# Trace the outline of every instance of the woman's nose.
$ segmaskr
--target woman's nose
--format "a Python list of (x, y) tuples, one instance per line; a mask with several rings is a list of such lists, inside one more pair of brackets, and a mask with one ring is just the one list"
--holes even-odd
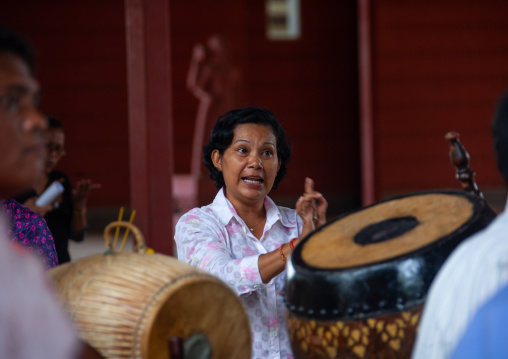
[(249, 161), (249, 165), (254, 168), (262, 168), (263, 166), (261, 158), (257, 155), (251, 155)]

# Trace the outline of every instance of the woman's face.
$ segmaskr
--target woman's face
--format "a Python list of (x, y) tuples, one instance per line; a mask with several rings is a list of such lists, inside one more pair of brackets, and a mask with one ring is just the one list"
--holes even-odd
[(65, 154), (65, 138), (63, 130), (61, 129), (50, 128), (48, 132), (47, 155), (45, 170), (48, 175), (55, 167), (56, 167), (60, 160)]
[(46, 121), (35, 107), (36, 100), (38, 93), (38, 84), (33, 78), (25, 62), (17, 56), (10, 53), (0, 53), (0, 197), (16, 194), (32, 186), (43, 171), (45, 155), (45, 139)]
[(238, 125), (234, 130), (234, 137), (231, 145), (225, 150), (222, 157), (217, 149), (212, 152), (212, 160), (216, 168), (223, 173), (226, 192), (226, 196), (234, 206), (239, 205), (252, 205), (262, 203), (264, 199), (271, 189), (280, 166), (276, 148), (276, 138), (269, 126), (249, 123)]

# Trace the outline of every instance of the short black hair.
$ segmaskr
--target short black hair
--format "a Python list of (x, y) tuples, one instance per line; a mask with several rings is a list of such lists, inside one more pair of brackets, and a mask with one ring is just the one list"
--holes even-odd
[(24, 38), (21, 35), (17, 34), (6, 27), (0, 24), (0, 53), (11, 53), (19, 57), (26, 63), (32, 74), (35, 72), (35, 52), (31, 44)]
[(494, 141), (494, 150), (496, 155), (498, 168), (506, 184), (508, 184), (508, 88), (498, 102), (494, 118), (492, 129)]
[(209, 171), (209, 176), (214, 182), (215, 186), (219, 189), (224, 186), (224, 178), (222, 173), (213, 164), (211, 157), (213, 151), (217, 149), (222, 156), (225, 151), (232, 143), (234, 136), (234, 130), (238, 125), (251, 123), (269, 126), (276, 138), (276, 145), (277, 155), (280, 163), (280, 167), (275, 179), (272, 189), (276, 189), (281, 181), (286, 176), (287, 170), (286, 166), (290, 160), (291, 154), (291, 147), (288, 141), (285, 131), (277, 118), (271, 111), (258, 107), (252, 106), (231, 110), (219, 116), (213, 128), (209, 141), (203, 148), (203, 158), (205, 165)]

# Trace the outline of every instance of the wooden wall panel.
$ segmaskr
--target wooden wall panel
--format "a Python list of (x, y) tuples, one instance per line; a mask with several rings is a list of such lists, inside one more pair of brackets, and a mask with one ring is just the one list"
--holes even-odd
[[(257, 2), (249, 2), (249, 13), (257, 15), (251, 17), (249, 36), (250, 42), (249, 66), (252, 72), (251, 81), (251, 97), (253, 101), (273, 109), (284, 123), (294, 147), (294, 155), (290, 164), (287, 178), (277, 194), (282, 196), (300, 193), (304, 177), (309, 176), (315, 179), (317, 188), (329, 198), (332, 206), (341, 209), (358, 205), (360, 186), (359, 161), (358, 106), (356, 24), (356, 1), (333, 2), (329, 1), (321, 2), (301, 1), (302, 36), (298, 41), (290, 42), (268, 41), (264, 35), (264, 28), (254, 21), (263, 14), (263, 5)], [(353, 198), (353, 203), (336, 203)]]
[[(174, 105), (174, 164), (176, 174), (189, 172), (191, 141), (197, 101), (186, 89), (185, 83), (192, 47), (215, 33), (222, 33), (231, 43), (235, 64), (241, 69), (243, 80), (242, 105), (257, 105), (269, 107), (279, 116), (287, 130), (294, 148), (294, 156), (290, 164), (288, 177), (273, 196), (286, 199), (291, 206), (301, 192), (304, 176), (314, 177), (318, 187), (341, 211), (359, 203), (358, 102), (356, 51), (356, 1), (319, 1), (301, 0), (302, 37), (295, 41), (268, 41), (265, 36), (264, 1), (207, 0), (170, 0), (172, 86)], [(39, 53), (39, 75), (44, 89), (42, 109), (61, 119), (65, 126), (69, 140), (68, 154), (60, 167), (74, 178), (90, 177), (104, 186), (91, 199), (91, 206), (116, 206), (129, 204), (129, 176), (124, 2), (117, 0), (66, 1), (52, 0), (44, 2), (27, 0), (9, 4), (0, 17), (0, 21), (26, 33), (33, 41)], [(207, 190), (216, 193), (211, 184)], [(354, 201), (344, 203), (344, 198)]]
[[(287, 131), (294, 149), (294, 155), (289, 165), (288, 177), (272, 195), (292, 206), (303, 189), (304, 176), (315, 178), (317, 188), (331, 201), (331, 211), (343, 211), (359, 204), (359, 180), (358, 97), (356, 51), (356, 1), (319, 1), (301, 0), (302, 37), (294, 41), (269, 41), (265, 35), (265, 14), (264, 1), (244, 1), (224, 0), (211, 3), (204, 0), (171, 0), (171, 12), (174, 80), (176, 149), (175, 172), (182, 173), (188, 172), (189, 148), (197, 102), (185, 89), (185, 77), (187, 73), (192, 47), (195, 43), (205, 41), (208, 36), (218, 31), (231, 40), (237, 66), (241, 69), (244, 86), (244, 104), (266, 107), (272, 110), (280, 119)], [(211, 185), (208, 189), (213, 196), (217, 190)]]
[(508, 3), (494, 0), (440, 1), (412, 1), (384, 0), (373, 2), (373, 33), (374, 109), (377, 146), (378, 180), (381, 194), (459, 186), (448, 158), (448, 145), (444, 137), (447, 131), (454, 130), (460, 133), (462, 141), (470, 153), (478, 184), (483, 190), (503, 186), (495, 164), (490, 128), (495, 105), (502, 92), (508, 87), (508, 23), (505, 16), (508, 10)]

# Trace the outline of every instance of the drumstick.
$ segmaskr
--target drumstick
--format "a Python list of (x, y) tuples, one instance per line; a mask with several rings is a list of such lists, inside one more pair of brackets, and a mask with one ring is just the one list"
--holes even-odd
[[(130, 228), (127, 228), (124, 235), (120, 249), (120, 251), (123, 251), (123, 247), (124, 247), (127, 237), (129, 233)], [(129, 223), (132, 224), (135, 216), (136, 211), (134, 210), (133, 210), (130, 217)]]
[[(112, 247), (113, 251), (116, 247), (119, 234), (120, 227), (118, 226), (116, 229), (114, 240), (114, 243)], [(122, 221), (124, 208), (123, 206), (120, 208), (118, 220), (119, 222)]]

